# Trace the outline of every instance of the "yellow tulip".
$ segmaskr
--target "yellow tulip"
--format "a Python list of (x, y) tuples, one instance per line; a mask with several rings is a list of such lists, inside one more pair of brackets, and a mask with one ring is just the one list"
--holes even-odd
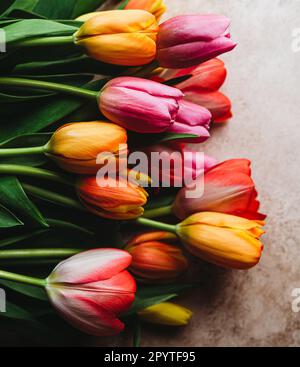
[(257, 220), (250, 220), (235, 216), (220, 213), (210, 212), (200, 212), (189, 217), (177, 226), (177, 234), (191, 253), (204, 260), (226, 268), (243, 269), (248, 269), (254, 266), (259, 262), (263, 247), (259, 237), (265, 232), (261, 229), (265, 222)]
[(142, 320), (151, 323), (171, 326), (184, 326), (188, 324), (193, 314), (190, 310), (186, 308), (170, 302), (162, 302), (164, 303), (157, 304), (144, 309), (138, 312), (138, 314)]
[(47, 145), (45, 154), (52, 159), (62, 168), (70, 172), (81, 174), (90, 174), (95, 173), (102, 167), (95, 162), (99, 153), (112, 153), (117, 160), (122, 159), (126, 159), (127, 147), (127, 135), (126, 130), (119, 126), (112, 123), (100, 121), (94, 121), (92, 122), (70, 123), (59, 128), (53, 135)]
[(90, 57), (103, 62), (120, 65), (129, 66), (137, 66), (147, 64), (154, 60), (156, 53), (156, 40), (158, 29), (158, 25), (155, 16), (148, 12), (143, 10), (114, 10), (87, 14), (77, 19), (85, 22), (75, 34), (75, 43), (84, 47), (86, 52)]
[(148, 11), (153, 14), (156, 18), (158, 20), (160, 19), (163, 14), (166, 10), (166, 6), (164, 2), (164, 0), (129, 0), (129, 1), (125, 7), (125, 9), (142, 9)]

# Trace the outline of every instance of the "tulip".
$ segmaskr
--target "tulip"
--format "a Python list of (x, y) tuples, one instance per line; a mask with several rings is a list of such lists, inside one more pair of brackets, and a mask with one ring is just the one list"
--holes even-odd
[(172, 210), (175, 215), (180, 219), (184, 219), (195, 213), (203, 211), (208, 211), (219, 212), (247, 218), (260, 220), (265, 219), (266, 216), (258, 212), (260, 204), (257, 198), (257, 192), (255, 188), (255, 184), (251, 176), (251, 162), (246, 159), (232, 159), (219, 164), (204, 173), (204, 194), (198, 198), (189, 199), (186, 192), (194, 187), (182, 188), (176, 197)]
[(224, 62), (219, 59), (215, 58), (210, 60), (199, 65), (188, 68), (182, 69), (164, 69), (159, 75), (152, 77), (162, 82), (177, 78), (188, 76), (190, 77), (188, 79), (178, 83), (176, 87), (185, 93), (190, 92), (197, 92), (201, 93), (208, 92), (213, 92), (219, 90), (225, 81), (227, 74)]
[(47, 279), (46, 284), (46, 290), (52, 304), (65, 320), (78, 329), (89, 334), (97, 336), (106, 336), (118, 334), (124, 329), (124, 323), (118, 319), (119, 315), (127, 311), (130, 307), (135, 298), (136, 285), (133, 278), (126, 269), (131, 264), (131, 255), (127, 252), (116, 249), (101, 248), (80, 253), (60, 263), (53, 271)]
[(146, 204), (148, 195), (146, 191), (141, 187), (120, 177), (116, 179), (110, 177), (104, 178), (98, 178), (89, 176), (87, 177), (80, 178), (77, 184), (77, 193), (82, 203), (87, 210), (101, 217), (118, 220), (134, 219), (142, 215), (144, 211), (143, 206)]
[(252, 220), (226, 214), (211, 212), (203, 212), (192, 215), (178, 225), (176, 230), (179, 237), (190, 252), (201, 259), (226, 268), (239, 269), (248, 269), (254, 266), (259, 262), (262, 253), (263, 245), (258, 238), (265, 232), (261, 229), (265, 222)]
[(162, 302), (164, 303), (157, 304), (149, 307), (138, 312), (138, 314), (142, 320), (150, 323), (171, 326), (184, 326), (188, 324), (193, 314), (190, 310), (186, 308), (170, 302)]
[(231, 108), (232, 106), (230, 99), (222, 93), (218, 91), (215, 92), (203, 93), (186, 92), (186, 99), (192, 102), (200, 105), (206, 108), (211, 112), (212, 116), (212, 120), (216, 123), (221, 123), (229, 120), (232, 116)]
[(101, 166), (97, 165), (96, 160), (99, 153), (112, 153), (118, 162), (121, 159), (126, 159), (127, 154), (127, 135), (126, 130), (119, 126), (114, 124), (100, 121), (95, 121), (91, 122), (72, 123), (62, 126), (54, 133), (46, 147), (45, 153), (52, 159), (62, 168), (67, 171), (79, 174), (92, 174), (97, 172)]
[(156, 53), (156, 41), (158, 26), (155, 16), (148, 12), (143, 10), (113, 10), (87, 14), (79, 19), (85, 22), (75, 35), (75, 43), (84, 48), (87, 55), (94, 59), (107, 63), (128, 66), (137, 66), (147, 64), (154, 60)]
[(164, 4), (164, 0), (130, 0), (127, 4), (124, 9), (142, 9), (147, 11), (151, 13), (155, 16), (158, 21), (166, 10), (166, 5)]
[(237, 44), (230, 39), (229, 29), (230, 21), (227, 17), (213, 14), (207, 14), (205, 15), (185, 15), (172, 18), (160, 25), (157, 41), (157, 60), (160, 66), (167, 68), (184, 68), (196, 65), (211, 59), (221, 54), (232, 50)]
[(196, 136), (190, 139), (188, 138), (183, 139), (185, 142), (189, 142), (198, 143), (203, 142), (210, 137), (209, 131), (211, 118), (211, 113), (205, 108), (193, 103), (183, 100), (179, 102), (179, 110), (175, 121), (170, 127), (167, 131), (171, 133), (182, 134), (191, 134)]
[(126, 249), (132, 256), (132, 261), (130, 269), (134, 275), (145, 281), (171, 281), (178, 277), (187, 267), (188, 263), (187, 260), (183, 254), (181, 249), (173, 245), (166, 243), (170, 241), (173, 242), (177, 239), (176, 235), (166, 232), (150, 232), (139, 235), (133, 238), (127, 245)]
[(129, 130), (141, 133), (157, 133), (167, 131), (175, 121), (179, 110), (179, 101), (184, 97), (180, 90), (153, 81), (140, 78), (130, 77), (120, 77), (112, 80), (106, 84), (100, 93), (99, 104), (101, 112), (110, 120), (120, 125)]
[(231, 102), (229, 98), (220, 92), (218, 91), (225, 81), (227, 73), (223, 62), (218, 59), (213, 59), (195, 67), (178, 70), (166, 69), (158, 75), (153, 77), (152, 79), (157, 81), (164, 82), (164, 81), (190, 75), (190, 78), (177, 84), (176, 87), (182, 91), (185, 95), (184, 99), (206, 108), (209, 110), (212, 115), (212, 120), (216, 123), (224, 122), (232, 117), (231, 108)]
[[(204, 161), (199, 160), (197, 153), (186, 147), (185, 143), (179, 143), (179, 141), (173, 141), (162, 144), (159, 144), (148, 147), (143, 150), (147, 155), (149, 163), (148, 169), (151, 175), (153, 181), (156, 174), (156, 181), (162, 184), (170, 185), (170, 187), (182, 187), (182, 183), (189, 184), (191, 180), (195, 180), (200, 174), (216, 165), (217, 161), (212, 157), (205, 154), (204, 157)], [(158, 154), (162, 161), (163, 157), (170, 157), (170, 169), (164, 169), (160, 163), (161, 161), (156, 162), (153, 158), (153, 154)], [(172, 165), (171, 162), (175, 162)]]

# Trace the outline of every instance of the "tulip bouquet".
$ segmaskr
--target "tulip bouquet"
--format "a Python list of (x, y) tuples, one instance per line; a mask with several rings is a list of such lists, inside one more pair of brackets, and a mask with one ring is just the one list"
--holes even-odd
[(229, 269), (249, 269), (259, 262), (263, 247), (261, 240), (265, 216), (260, 213), (255, 184), (251, 176), (251, 162), (246, 159), (232, 159), (219, 163), (212, 157), (195, 151), (186, 143), (201, 143), (209, 139), (212, 126), (232, 118), (230, 99), (220, 91), (227, 73), (224, 63), (216, 57), (235, 48), (229, 32), (230, 19), (222, 15), (206, 14), (180, 15), (162, 22), (161, 18), (166, 8), (163, 0), (127, 0), (122, 2), (63, 0), (54, 8), (52, 0), (26, 1), (10, 1), (0, 6), (0, 25), (6, 40), (6, 52), (0, 53), (0, 285), (8, 294), (5, 311), (0, 316), (7, 321), (7, 327), (19, 328), (22, 322), (28, 323), (36, 335), (48, 335), (47, 344), (63, 343), (78, 335), (68, 325), (93, 336), (109, 336), (119, 334), (127, 327), (137, 347), (141, 341), (141, 327), (144, 322), (178, 327), (189, 323), (193, 311), (170, 301), (183, 291), (196, 286), (205, 279), (189, 281), (190, 258), (198, 258), (197, 266), (202, 267), (206, 262)]

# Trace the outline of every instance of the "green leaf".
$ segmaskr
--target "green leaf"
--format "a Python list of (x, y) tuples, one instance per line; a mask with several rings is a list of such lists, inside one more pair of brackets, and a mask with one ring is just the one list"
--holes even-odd
[(0, 177), (0, 204), (4, 206), (9, 210), (20, 220), (26, 225), (29, 225), (35, 227), (41, 227), (45, 228), (49, 227), (46, 221), (42, 215), (33, 203), (29, 200), (17, 178), (5, 176), (6, 177)]
[(151, 197), (145, 207), (145, 210), (149, 210), (166, 206), (171, 205), (174, 201), (176, 196), (176, 192), (172, 193), (174, 194), (165, 195), (165, 194), (163, 195)]
[[(50, 226), (51, 227), (67, 229), (69, 229), (73, 231), (81, 232), (85, 234), (90, 236), (94, 236), (96, 234), (92, 232), (83, 227), (66, 221), (56, 219), (46, 218), (47, 222)], [(1, 246), (1, 241), (0, 244)]]
[[(38, 2), (40, 0), (14, 0), (14, 2), (5, 0), (6, 3), (13, 3), (7, 9), (4, 13), (4, 15), (8, 14), (15, 9), (18, 9), (26, 11), (32, 11)], [(2, 3), (3, 0), (1, 0)]]
[(184, 75), (180, 77), (175, 78), (165, 81), (163, 84), (170, 86), (173, 86), (183, 82), (187, 80), (191, 77), (192, 77), (192, 74), (187, 74), (189, 75)]
[(15, 0), (1, 0), (0, 3), (0, 14), (2, 14), (9, 9), (14, 1)]
[(48, 298), (46, 293), (44, 289), (37, 287), (23, 284), (12, 281), (2, 280), (0, 278), (0, 284), (5, 287), (22, 294), (30, 297), (36, 299), (44, 301), (48, 301)]
[(0, 240), (0, 248), (15, 244), (23, 240), (26, 240), (35, 236), (41, 234), (45, 232), (48, 232), (48, 230), (39, 230), (37, 231), (33, 231), (29, 233), (22, 234), (13, 236)]
[[(0, 142), (2, 142), (19, 135), (38, 132), (48, 126), (61, 120), (81, 107), (89, 103), (82, 99), (74, 97), (64, 96), (55, 96), (36, 106), (28, 111), (21, 111), (23, 112), (22, 116), (17, 116), (12, 120), (10, 124), (6, 124), (2, 127), (0, 124)], [(85, 88), (93, 90), (100, 90), (103, 82), (101, 80), (96, 82), (90, 83), (84, 86)], [(6, 122), (7, 118), (2, 116), (0, 111), (0, 119), (4, 122)], [(98, 108), (95, 100), (94, 106)], [(100, 118), (100, 111), (99, 116)]]
[(198, 138), (198, 136), (193, 134), (183, 134), (169, 133), (165, 133), (167, 134), (162, 134), (161, 138), (159, 138), (158, 143), (166, 142), (174, 140), (189, 139)]
[(7, 209), (3, 206), (0, 203), (0, 228), (9, 228), (23, 225), (23, 222), (22, 222)]
[(28, 20), (23, 20), (19, 22), (4, 27), (4, 31), (6, 32), (6, 39), (7, 45), (19, 41), (33, 37), (50, 36), (71, 35), (78, 30), (77, 28), (52, 21), (39, 19), (32, 19)]
[(128, 312), (122, 316), (126, 316), (134, 314), (143, 309), (151, 306), (157, 304), (167, 301), (176, 297), (177, 297), (177, 293), (172, 293), (170, 294), (166, 294), (153, 297), (143, 298), (136, 296), (134, 301), (133, 304)]
[[(5, 148), (18, 148), (40, 146), (44, 145), (48, 142), (52, 135), (52, 133), (38, 133), (36, 134), (27, 134), (18, 136), (2, 143), (0, 143), (0, 149)], [(38, 155), (26, 155), (11, 157), (0, 157), (0, 164), (13, 164), (26, 165), (34, 167), (40, 166), (49, 161), (45, 155), (40, 154)]]
[(36, 321), (33, 316), (33, 315), (23, 308), (14, 304), (10, 302), (6, 302), (6, 312), (0, 313), (0, 316), (8, 318), (22, 320), (31, 321), (35, 322)]
[(35, 12), (44, 16), (50, 19), (73, 19), (83, 14), (96, 10), (105, 0), (54, 0), (48, 1), (44, 0), (40, 0), (34, 9)]

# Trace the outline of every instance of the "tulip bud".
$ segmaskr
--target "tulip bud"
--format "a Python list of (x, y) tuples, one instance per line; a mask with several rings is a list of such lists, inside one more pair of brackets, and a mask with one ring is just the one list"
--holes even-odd
[(178, 113), (179, 107), (179, 102), (183, 97), (182, 92), (175, 88), (164, 85), (153, 81), (140, 78), (130, 77), (120, 77), (112, 80), (106, 84), (100, 93), (100, 97), (99, 104), (101, 112), (110, 120), (120, 125), (129, 130), (141, 133), (157, 133), (167, 131), (174, 122)]
[(142, 215), (144, 211), (143, 207), (147, 202), (148, 193), (143, 188), (130, 182), (123, 178), (119, 178), (115, 179), (110, 177), (104, 178), (96, 178), (91, 176), (80, 178), (77, 184), (77, 193), (82, 203), (86, 208), (89, 211), (101, 217), (118, 220), (134, 219)]
[(210, 111), (212, 115), (213, 122), (217, 123), (221, 123), (229, 120), (232, 116), (231, 108), (232, 106), (230, 99), (219, 91), (215, 91), (217, 92), (202, 93), (186, 92), (186, 99), (192, 102), (200, 105), (204, 107)]
[(196, 65), (211, 59), (221, 54), (231, 50), (237, 45), (230, 39), (229, 28), (230, 21), (227, 17), (213, 14), (206, 14), (204, 15), (185, 15), (172, 18), (160, 25), (157, 42), (157, 59), (160, 66), (168, 68), (184, 68)]
[(173, 212), (179, 219), (184, 219), (193, 214), (204, 211), (208, 211), (219, 212), (257, 220), (265, 219), (266, 216), (258, 212), (260, 204), (257, 198), (257, 193), (253, 179), (251, 177), (251, 162), (246, 159), (232, 159), (218, 164), (203, 174), (205, 176), (199, 176), (199, 180), (204, 179), (203, 195), (190, 199), (187, 194), (187, 190), (194, 190), (194, 185), (187, 188), (182, 188), (177, 195), (173, 207)]
[(51, 302), (64, 319), (80, 330), (89, 334), (97, 336), (104, 336), (115, 335), (121, 332), (124, 328), (124, 324), (118, 319), (119, 315), (127, 311), (130, 307), (135, 298), (136, 285), (133, 277), (125, 269), (131, 264), (131, 255), (127, 252), (116, 249), (109, 249), (101, 248), (80, 253), (60, 263), (53, 271), (47, 279), (46, 289)]
[(166, 10), (166, 5), (164, 4), (164, 0), (130, 0), (127, 4), (124, 9), (142, 9), (147, 11), (151, 13), (155, 16), (158, 21)]
[(79, 20), (85, 20), (85, 22), (75, 35), (75, 41), (77, 45), (83, 46), (88, 56), (94, 59), (107, 63), (128, 66), (137, 66), (147, 64), (154, 60), (156, 53), (156, 41), (158, 26), (155, 16), (148, 12), (143, 10), (113, 10), (88, 14), (88, 15), (79, 18)]
[(126, 130), (119, 126), (114, 124), (100, 121), (93, 122), (71, 123), (61, 127), (54, 133), (46, 147), (46, 154), (58, 164), (62, 168), (67, 171), (79, 174), (92, 174), (97, 172), (102, 167), (96, 163), (97, 156), (101, 153), (109, 153), (113, 154), (117, 161), (121, 159), (126, 159), (127, 153), (127, 135)]
[(189, 309), (183, 307), (173, 303), (169, 302), (162, 302), (164, 303), (157, 304), (149, 307), (138, 312), (138, 314), (142, 320), (150, 323), (171, 326), (184, 326), (188, 324), (193, 314)]
[(212, 120), (216, 123), (218, 123), (226, 121), (232, 117), (231, 106), (231, 102), (229, 98), (220, 92), (218, 91), (225, 81), (227, 73), (223, 62), (218, 59), (213, 59), (195, 67), (177, 70), (171, 69), (166, 69), (152, 79), (163, 81), (190, 75), (190, 78), (179, 83), (175, 86), (184, 93), (185, 97), (184, 99), (206, 108), (212, 115)]
[(209, 131), (211, 118), (211, 113), (205, 108), (193, 103), (183, 100), (179, 102), (179, 110), (175, 121), (168, 130), (168, 132), (179, 134), (191, 134), (196, 136), (192, 138), (185, 138), (183, 142), (189, 142), (198, 143), (203, 142), (210, 137)]
[(176, 87), (181, 90), (185, 94), (189, 92), (192, 93), (204, 93), (218, 91), (225, 81), (227, 74), (224, 62), (219, 59), (215, 58), (210, 60), (199, 65), (188, 68), (180, 69), (165, 69), (155, 78), (159, 78), (162, 81), (167, 81), (171, 79), (179, 78), (185, 76), (190, 76), (188, 79), (176, 84)]
[(182, 273), (186, 269), (188, 264), (187, 260), (183, 254), (181, 249), (173, 245), (166, 243), (167, 240), (173, 242), (177, 240), (176, 235), (166, 232), (149, 232), (137, 236), (130, 241), (125, 249), (132, 255), (132, 261), (130, 269), (134, 275), (145, 281), (172, 281)]
[(264, 221), (256, 221), (230, 215), (212, 212), (203, 212), (192, 215), (182, 222), (177, 227), (177, 234), (189, 251), (196, 256), (204, 260), (226, 268), (241, 269), (248, 269), (256, 265), (260, 259), (263, 247), (262, 243), (258, 239), (264, 232), (262, 228)]

